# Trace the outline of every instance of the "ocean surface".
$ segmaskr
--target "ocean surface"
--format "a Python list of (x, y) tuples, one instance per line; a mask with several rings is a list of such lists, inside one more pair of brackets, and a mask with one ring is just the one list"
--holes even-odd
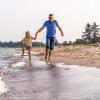
[(76, 65), (65, 65), (61, 63), (49, 63), (45, 61), (41, 61), (39, 57), (37, 55), (36, 57), (36, 52), (33, 52), (32, 55), (32, 61), (33, 65), (30, 67), (28, 63), (28, 57), (26, 52), (25, 55), (23, 59), (21, 57), (21, 53), (19, 48), (13, 49), (15, 48), (0, 48), (0, 100), (100, 100), (100, 69), (98, 69), (95, 67), (88, 67)]

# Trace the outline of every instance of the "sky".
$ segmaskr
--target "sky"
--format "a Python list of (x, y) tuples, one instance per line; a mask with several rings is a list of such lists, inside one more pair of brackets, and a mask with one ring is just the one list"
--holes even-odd
[[(57, 36), (56, 36), (59, 42), (68, 41), (73, 41), (78, 38), (81, 38), (82, 33), (87, 22), (91, 23), (95, 21), (96, 23), (100, 25), (100, 15), (99, 11), (100, 7), (100, 0), (0, 0), (0, 41), (19, 41), (23, 38), (26, 31), (30, 31), (32, 36), (34, 36), (35, 32), (42, 26), (45, 20), (48, 20), (48, 16), (51, 12), (52, 13), (55, 15), (55, 19), (57, 20), (59, 24), (62, 28), (64, 33), (64, 37), (61, 37), (59, 30), (57, 28)], [(39, 34), (37, 40), (34, 41), (41, 41), (45, 42), (46, 29), (45, 29), (40, 33)]]

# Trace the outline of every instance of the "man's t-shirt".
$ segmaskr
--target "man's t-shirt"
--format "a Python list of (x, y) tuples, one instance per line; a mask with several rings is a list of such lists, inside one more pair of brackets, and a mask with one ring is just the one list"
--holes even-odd
[(56, 20), (52, 21), (48, 20), (49, 21), (45, 21), (45, 24), (44, 22), (43, 27), (47, 27), (47, 32), (46, 36), (47, 38), (50, 37), (55, 37), (56, 35), (56, 27), (58, 27), (59, 26), (57, 21)]

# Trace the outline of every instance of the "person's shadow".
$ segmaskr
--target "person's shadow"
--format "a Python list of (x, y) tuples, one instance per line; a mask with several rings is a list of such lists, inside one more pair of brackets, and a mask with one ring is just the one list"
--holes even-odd
[(62, 85), (61, 76), (61, 72), (59, 71), (61, 71), (55, 64), (51, 64), (50, 63), (49, 68), (53, 69), (47, 72), (49, 72), (48, 75), (49, 73), (50, 84), (51, 88), (49, 94), (50, 92), (50, 96), (49, 99), (52, 100), (58, 100), (60, 95), (62, 91)]

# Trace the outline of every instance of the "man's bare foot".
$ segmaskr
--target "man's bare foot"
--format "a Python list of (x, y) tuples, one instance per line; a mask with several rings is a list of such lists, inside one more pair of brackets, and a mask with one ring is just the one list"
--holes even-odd
[(50, 57), (49, 56), (48, 61), (51, 61)]
[(23, 58), (23, 54), (21, 57)]
[(49, 62), (51, 59), (49, 55), (48, 60)]
[(51, 64), (51, 62), (52, 61), (48, 60), (47, 59), (46, 64)]
[(45, 56), (44, 59), (47, 60), (47, 56)]

